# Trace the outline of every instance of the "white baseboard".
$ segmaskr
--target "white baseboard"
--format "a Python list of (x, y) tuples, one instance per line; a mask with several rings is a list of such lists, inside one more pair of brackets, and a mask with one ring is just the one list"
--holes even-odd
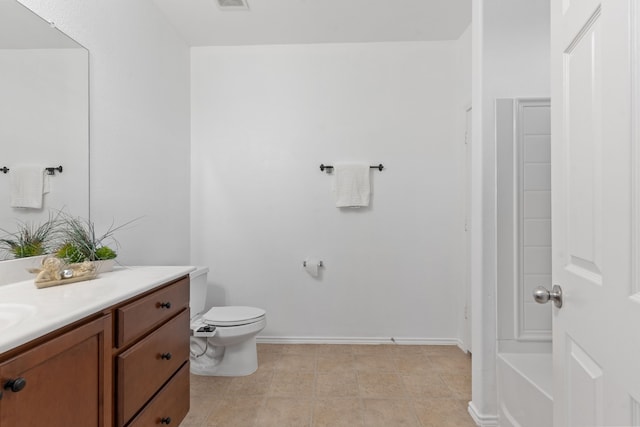
[(455, 345), (462, 349), (462, 343), (459, 339), (407, 338), (373, 337), (293, 337), (263, 336), (256, 337), (258, 343), (281, 344), (386, 344), (409, 345)]
[(468, 411), (477, 426), (482, 427), (499, 427), (499, 419), (497, 415), (480, 414), (475, 406), (473, 402), (469, 402)]

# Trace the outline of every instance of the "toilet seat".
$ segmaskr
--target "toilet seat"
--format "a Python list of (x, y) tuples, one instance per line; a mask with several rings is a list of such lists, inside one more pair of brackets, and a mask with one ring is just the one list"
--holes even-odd
[(266, 313), (265, 310), (253, 307), (241, 306), (225, 306), (221, 307), (213, 307), (202, 316), (202, 320), (209, 325), (218, 326), (237, 326), (249, 324), (257, 322), (264, 318)]

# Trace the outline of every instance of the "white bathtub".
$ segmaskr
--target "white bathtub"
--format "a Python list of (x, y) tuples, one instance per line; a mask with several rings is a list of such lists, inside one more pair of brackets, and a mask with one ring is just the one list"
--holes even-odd
[(553, 426), (552, 417), (553, 402), (552, 393), (552, 357), (550, 353), (498, 353), (497, 362), (498, 402), (498, 410), (501, 427), (549, 427)]

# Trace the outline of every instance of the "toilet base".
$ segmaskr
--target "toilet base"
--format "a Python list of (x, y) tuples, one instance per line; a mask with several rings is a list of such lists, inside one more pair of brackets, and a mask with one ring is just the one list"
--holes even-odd
[[(254, 373), (258, 367), (256, 337), (254, 336), (244, 341), (236, 344), (225, 346), (214, 345), (210, 342), (216, 338), (210, 339), (191, 337), (191, 345), (190, 370), (194, 375), (213, 376), (245, 376)], [(206, 347), (206, 351), (199, 357), (194, 356), (194, 354), (201, 354)]]

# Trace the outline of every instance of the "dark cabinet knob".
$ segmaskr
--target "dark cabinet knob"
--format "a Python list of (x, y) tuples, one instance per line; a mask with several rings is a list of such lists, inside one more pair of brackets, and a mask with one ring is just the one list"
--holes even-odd
[(167, 425), (171, 423), (171, 418), (169, 417), (163, 417), (162, 419), (161, 417), (160, 423), (163, 424), (167, 424)]
[(161, 303), (160, 304), (160, 308), (170, 309), (171, 307), (171, 303), (169, 302), (163, 302)]
[(162, 353), (161, 355), (161, 359), (168, 360), (170, 360), (172, 357), (171, 353), (167, 352), (168, 353)]
[(24, 378), (20, 377), (15, 379), (7, 381), (4, 385), (4, 390), (9, 390), (13, 392), (18, 392), (22, 390), (26, 385), (26, 381)]

